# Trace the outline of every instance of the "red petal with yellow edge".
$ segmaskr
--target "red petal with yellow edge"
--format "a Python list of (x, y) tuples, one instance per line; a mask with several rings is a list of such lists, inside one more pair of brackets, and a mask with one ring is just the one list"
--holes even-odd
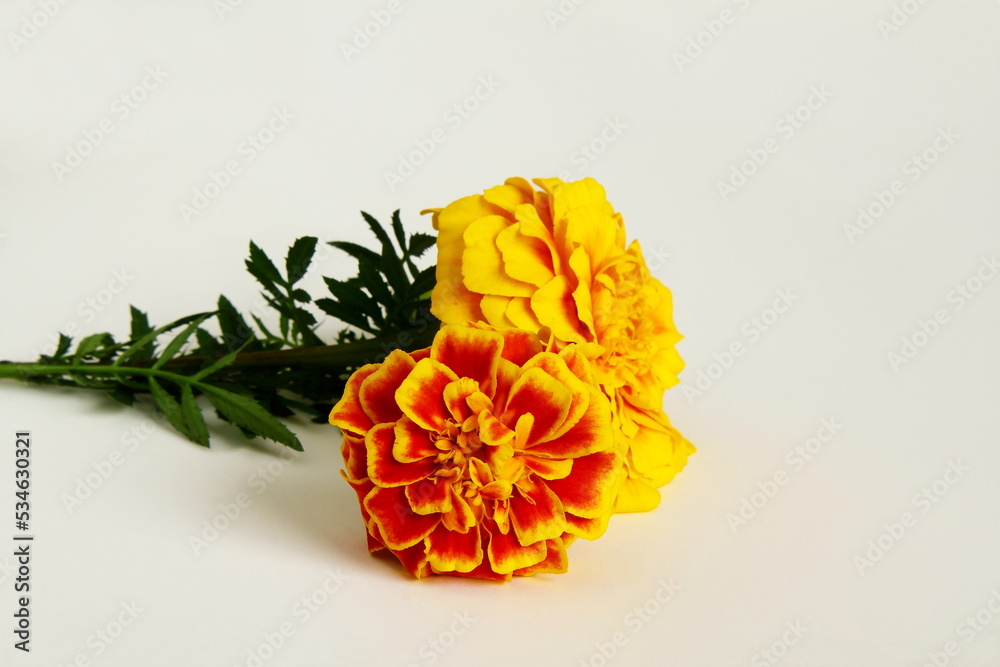
[(607, 398), (595, 389), (590, 389), (591, 396), (588, 408), (578, 422), (566, 433), (554, 439), (533, 445), (529, 450), (532, 455), (554, 458), (576, 458), (607, 449), (612, 446), (614, 439), (611, 423), (611, 409)]
[(368, 457), (368, 475), (377, 486), (394, 487), (413, 483), (432, 475), (436, 469), (435, 460), (430, 458), (408, 463), (401, 463), (393, 457), (394, 431), (394, 424), (380, 424), (369, 431), (365, 438)]
[(583, 518), (593, 518), (610, 514), (620, 489), (620, 484), (625, 472), (623, 457), (618, 451), (604, 451), (577, 458), (572, 461), (572, 470), (566, 478), (550, 480), (547, 487), (559, 497), (566, 512)]
[(515, 576), (531, 576), (537, 574), (560, 574), (568, 572), (568, 557), (566, 551), (566, 546), (561, 538), (554, 538), (546, 541), (547, 556), (542, 561), (530, 567), (517, 570), (514, 573)]
[(527, 361), (542, 351), (543, 347), (536, 334), (525, 330), (510, 329), (501, 332), (504, 339), (504, 345), (501, 355), (502, 359), (509, 361), (519, 367), (524, 365)]
[(368, 476), (367, 469), (367, 449), (363, 437), (344, 432), (341, 447), (341, 453), (345, 462), (348, 477), (356, 479), (365, 478)]
[(428, 562), (435, 572), (470, 572), (482, 563), (484, 556), (479, 526), (475, 526), (466, 533), (457, 533), (446, 529), (443, 525), (439, 525), (426, 539), (426, 551)]
[(537, 289), (531, 297), (531, 307), (540, 322), (551, 329), (553, 334), (561, 340), (570, 343), (574, 342), (581, 343), (586, 341), (584, 334), (584, 327), (581, 323), (576, 310), (576, 304), (572, 296), (566, 276), (560, 275), (554, 278), (547, 284)]
[(526, 454), (522, 454), (517, 457), (526, 467), (539, 477), (547, 480), (562, 479), (569, 475), (574, 464), (573, 460), (567, 459), (560, 460), (550, 459), (543, 459)]
[(436, 457), (439, 452), (433, 445), (430, 434), (410, 419), (404, 416), (394, 424), (394, 439), (392, 451), (393, 458), (402, 463), (410, 463), (431, 457)]
[(352, 374), (345, 386), (342, 397), (333, 407), (329, 416), (330, 423), (352, 433), (363, 434), (375, 424), (362, 408), (359, 397), (360, 387), (363, 381), (378, 370), (379, 366), (375, 364), (370, 364), (361, 367)]
[(400, 550), (392, 550), (393, 555), (398, 559), (405, 569), (418, 579), (426, 577), (432, 574), (432, 571), (425, 553), (425, 544), (422, 542), (408, 548)]
[(461, 424), (474, 414), (468, 403), (467, 399), (476, 394), (482, 395), (479, 391), (479, 384), (473, 379), (466, 377), (460, 377), (459, 380), (449, 383), (445, 388), (443, 394), (444, 401), (451, 417), (456, 423)]
[(405, 494), (413, 511), (422, 515), (447, 512), (452, 509), (452, 499), (451, 482), (438, 477), (431, 477), (406, 486)]
[(511, 220), (502, 216), (489, 216), (476, 220), (467, 227), (464, 234), (465, 249), (462, 256), (462, 274), (466, 288), (473, 292), (503, 296), (531, 296), (536, 286), (511, 278), (506, 272), (503, 257), (497, 245), (497, 236), (505, 229), (512, 224)]
[[(590, 400), (590, 387), (578, 378), (568, 367), (562, 356), (551, 353), (543, 353), (535, 356), (524, 365), (524, 370), (531, 368), (538, 368), (544, 371), (569, 390), (571, 397), (570, 407), (565, 418), (557, 429), (551, 432), (550, 437), (556, 437), (567, 431), (578, 422), (589, 406)], [(575, 349), (574, 345), (566, 349)]]
[(593, 540), (602, 536), (606, 531), (610, 519), (610, 515), (606, 515), (592, 519), (578, 517), (571, 514), (567, 514), (567, 532), (574, 537), (578, 537), (589, 540)]
[(511, 574), (516, 570), (530, 567), (539, 563), (547, 557), (547, 549), (544, 540), (527, 546), (520, 545), (513, 532), (503, 535), (495, 525), (486, 528), (489, 534), (489, 544), (487, 550), (488, 558), (493, 571), (499, 574)]
[(352, 478), (341, 469), (341, 476), (345, 479), (355, 492), (358, 498), (360, 509), (364, 523), (367, 527), (371, 520), (370, 514), (364, 506), (364, 501), (366, 497), (376, 486), (366, 477), (359, 479)]
[(561, 535), (565, 528), (565, 517), (561, 501), (545, 484), (532, 477), (524, 477), (517, 482), (515, 491), (510, 499), (510, 518), (520, 545), (527, 545)]
[(449, 414), (442, 395), (448, 383), (458, 379), (454, 372), (439, 362), (432, 359), (420, 360), (395, 392), (395, 400), (405, 415), (426, 430), (437, 432), (443, 431)]
[(505, 339), (499, 332), (456, 325), (446, 325), (436, 334), (431, 350), (431, 358), (450, 368), (460, 378), (470, 378), (478, 383), (482, 391), (488, 395), (493, 393), (498, 363)]
[(378, 528), (386, 546), (393, 550), (402, 550), (421, 542), (439, 523), (441, 515), (421, 515), (413, 512), (405, 495), (404, 489), (400, 487), (384, 488), (375, 487), (365, 499), (364, 504)]
[(521, 372), (520, 366), (506, 359), (501, 359), (498, 365), (496, 388), (493, 395), (491, 396), (494, 406), (493, 414), (502, 415), (504, 411), (511, 391)]
[(457, 493), (452, 489), (451, 494), (451, 499), (452, 507), (450, 511), (446, 512), (441, 515), (441, 520), (444, 526), (449, 530), (462, 533), (466, 532), (477, 523), (476, 515), (464, 497)]
[(523, 371), (511, 390), (503, 420), (507, 425), (512, 425), (518, 417), (527, 413), (533, 414), (534, 421), (528, 445), (544, 441), (565, 422), (572, 403), (572, 395), (566, 387), (540, 368), (529, 368)]
[(377, 424), (396, 421), (402, 414), (394, 399), (395, 393), (399, 386), (416, 365), (406, 352), (399, 350), (393, 350), (379, 367), (377, 371), (368, 376), (361, 384), (359, 394), (361, 404), (366, 414)]
[(514, 431), (503, 424), (489, 411), (483, 411), (479, 416), (479, 436), (483, 443), (492, 446), (498, 446), (509, 443), (514, 437)]
[[(497, 582), (506, 582), (511, 580), (512, 576), (510, 573), (504, 574), (497, 574), (492, 568), (488, 558), (484, 557), (479, 565), (469, 572), (465, 573), (456, 571), (449, 572), (448, 574), (461, 577), (475, 578)], [(489, 534), (485, 527), (479, 526), (480, 540), (480, 549), (485, 554), (488, 548)]]

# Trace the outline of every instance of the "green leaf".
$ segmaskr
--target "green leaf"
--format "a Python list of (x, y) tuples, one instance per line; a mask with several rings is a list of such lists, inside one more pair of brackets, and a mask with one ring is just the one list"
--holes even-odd
[(346, 323), (370, 333), (376, 333), (368, 323), (367, 319), (360, 313), (331, 299), (325, 298), (315, 300), (315, 305), (328, 314)]
[(371, 297), (364, 293), (354, 281), (340, 281), (327, 277), (323, 277), (330, 292), (340, 304), (356, 310), (377, 322), (381, 321), (381, 310)]
[(282, 422), (268, 412), (252, 399), (222, 389), (211, 385), (203, 384), (198, 386), (215, 408), (228, 420), (240, 427), (257, 435), (285, 445), (297, 451), (303, 451), (300, 441)]
[(245, 262), (246, 268), (251, 274), (266, 290), (279, 297), (283, 296), (277, 286), (286, 284), (278, 270), (264, 251), (251, 241), (250, 246), (250, 256)]
[(74, 365), (79, 364), (86, 356), (91, 355), (104, 344), (105, 340), (110, 337), (108, 333), (104, 332), (89, 335), (82, 339), (78, 345), (72, 359)]
[(70, 349), (72, 342), (72, 338), (60, 333), (57, 347), (53, 355), (55, 357), (61, 357)]
[(421, 257), (426, 250), (435, 245), (436, 241), (436, 237), (425, 233), (416, 233), (411, 235), (410, 242), (408, 250), (409, 254), (415, 257)]
[(363, 246), (350, 242), (336, 241), (332, 241), (327, 243), (347, 253), (360, 262), (368, 262), (376, 265), (381, 262), (381, 255)]
[(240, 347), (250, 340), (255, 338), (254, 332), (230, 301), (224, 296), (219, 296), (218, 303), (217, 320), (219, 324), (223, 342), (227, 349), (233, 350)]
[(144, 336), (153, 330), (149, 323), (147, 314), (133, 306), (130, 306), (131, 319), (130, 332), (130, 340), (136, 340)]
[(362, 284), (376, 301), (385, 305), (387, 309), (391, 309), (396, 302), (391, 289), (384, 281), (381, 273), (372, 266), (365, 264), (359, 264), (359, 278)]
[(196, 318), (169, 343), (152, 367), (154, 369), (159, 369), (177, 354), (190, 337), (206, 319), (215, 313), (206, 313)]
[(191, 381), (199, 381), (220, 370), (230, 365), (236, 360), (237, 356), (243, 349), (242, 347), (217, 360), (207, 367), (202, 369), (191, 377)]
[(158, 407), (165, 416), (170, 424), (180, 433), (193, 442), (198, 442), (195, 435), (191, 430), (180, 405), (173, 396), (168, 393), (156, 380), (154, 377), (149, 377), (149, 386), (150, 392)]
[(193, 441), (205, 447), (209, 447), (209, 434), (207, 426), (191, 387), (188, 383), (181, 385), (181, 402), (180, 407), (183, 417), (192, 437)]
[(407, 248), (405, 232), (400, 219), (400, 211), (397, 209), (392, 215), (392, 227), (399, 246), (406, 253)]
[(304, 303), (308, 303), (311, 302), (312, 298), (306, 290), (302, 289), (296, 289), (291, 292), (291, 297), (297, 301)]
[(315, 251), (318, 240), (316, 237), (306, 236), (296, 240), (289, 250), (286, 256), (286, 271), (289, 285), (296, 283), (304, 276), (308, 269)]
[(411, 294), (422, 295), (431, 290), (436, 285), (436, 267), (432, 266), (423, 270), (415, 277), (410, 290)]
[(397, 257), (391, 241), (388, 235), (383, 227), (374, 217), (363, 211), (362, 210), (361, 214), (369, 226), (371, 230), (378, 239), (382, 247), (382, 258)]
[(116, 401), (126, 406), (130, 406), (134, 404), (135, 400), (135, 395), (130, 391), (120, 388), (115, 388), (107, 392), (110, 397)]
[(151, 331), (138, 340), (134, 342), (123, 352), (117, 358), (112, 365), (117, 366), (136, 355), (153, 342), (157, 337), (165, 332), (184, 325), (204, 316), (209, 316), (214, 313), (198, 313), (181, 318), (175, 321)]

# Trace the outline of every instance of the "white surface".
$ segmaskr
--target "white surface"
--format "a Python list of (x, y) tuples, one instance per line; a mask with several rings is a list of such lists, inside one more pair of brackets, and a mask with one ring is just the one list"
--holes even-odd
[[(809, 667), (920, 666), (954, 640), (959, 667), (1000, 665), (1000, 618), (970, 636), (961, 624), (1000, 591), (1000, 464), (997, 370), (1000, 280), (992, 280), (960, 310), (948, 294), (1000, 250), (998, 84), (1000, 2), (927, 2), (885, 39), (878, 22), (892, 19), (893, 2), (587, 2), (552, 29), (546, 14), (558, 2), (411, 2), (349, 63), (339, 46), (387, 3), (244, 2), (220, 19), (210, 2), (72, 2), (15, 51), (9, 37), (40, 4), (11, 0), (0, 9), (2, 94), (0, 147), (2, 359), (27, 359), (61, 329), (127, 331), (127, 304), (140, 305), (158, 323), (210, 306), (221, 291), (247, 309), (257, 294), (241, 264), (251, 237), (276, 256), (299, 234), (369, 241), (357, 210), (385, 218), (398, 207), (412, 230), (430, 226), (417, 212), (517, 176), (598, 177), (662, 280), (674, 290), (687, 387), (734, 341), (746, 350), (700, 397), (671, 390), (667, 410), (699, 450), (655, 513), (617, 517), (602, 540), (572, 546), (570, 573), (498, 585), (444, 578), (416, 583), (386, 561), (367, 557), (354, 494), (339, 478), (338, 436), (330, 427), (300, 427), (306, 451), (263, 489), (251, 476), (280, 457), (219, 435), (212, 451), (201, 450), (147, 421), (152, 413), (118, 408), (102, 397), (0, 385), (0, 440), (25, 427), (34, 433), (34, 652), (15, 652), (8, 630), (0, 654), (4, 665), (152, 665), (247, 665), (249, 652), (287, 621), (295, 632), (264, 665), (601, 665), (600, 643), (625, 640), (608, 664), (689, 667), (772, 664), (757, 652), (781, 641), (788, 622), (808, 628), (778, 663)], [(188, 540), (241, 492), (253, 502), (209, 548), (196, 556)], [(402, 184), (391, 191), (383, 174), (440, 126), (447, 140)], [(716, 183), (770, 137), (779, 150), (725, 202)], [(843, 228), (898, 177), (906, 189), (878, 221), (851, 244)], [(178, 210), (231, 159), (242, 172), (188, 225)], [(894, 371), (887, 357), (941, 308), (949, 320), (911, 362)], [(61, 183), (51, 166), (106, 117), (115, 128)], [(779, 470), (789, 478), (748, 524), (732, 531), (728, 515)], [(916, 519), (882, 559), (860, 574), (855, 559), (906, 511)], [(117, 449), (124, 460), (81, 506), (68, 513), (63, 498)], [(831, 417), (844, 426), (801, 471), (785, 459)], [(932, 145), (941, 127), (959, 137), (917, 181), (905, 169), (910, 157)], [(252, 162), (239, 145), (268, 124), (275, 108), (295, 117)], [(732, 21), (680, 72), (674, 56), (728, 8)], [(913, 498), (945, 473), (952, 461), (969, 469), (927, 512)], [(755, 341), (747, 332), (780, 290), (791, 290), (795, 304)], [(330, 569), (348, 578), (307, 620), (294, 606), (322, 586)], [(115, 100), (143, 82), (147, 66), (167, 74), (125, 118)], [(109, 647), (93, 637), (133, 601), (144, 611)], [(814, 86), (831, 94), (793, 134), (777, 124), (809, 99)], [(460, 125), (447, 110), (476, 91), (481, 76), (497, 86)], [(610, 122), (626, 125), (595, 161), (576, 154)], [(645, 622), (630, 615), (671, 580), (682, 588)], [(99, 314), (82, 305), (112, 284), (115, 270), (128, 274), (128, 284)], [(5, 443), (0, 508), (12, 511), (12, 453)], [(448, 641), (456, 612), (476, 619), (442, 654), (427, 642)], [(351, 263), (333, 255), (308, 277), (346, 274)], [(11, 579), (2, 571), (2, 617), (12, 614)], [(145, 425), (151, 430), (131, 452), (126, 433)]]

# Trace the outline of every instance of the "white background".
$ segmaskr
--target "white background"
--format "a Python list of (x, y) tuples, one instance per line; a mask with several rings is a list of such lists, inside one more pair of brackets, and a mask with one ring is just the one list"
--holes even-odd
[[(252, 447), (220, 426), (208, 452), (155, 425), (152, 410), (123, 409), (101, 395), (1, 386), (2, 516), (12, 511), (13, 431), (32, 430), (34, 482), (33, 651), (13, 651), (11, 558), (1, 559), (4, 665), (252, 665), (265, 637), (287, 624), (294, 631), (264, 663), (269, 666), (384, 665), (770, 665), (878, 667), (931, 664), (1000, 665), (1000, 619), (986, 605), (1000, 589), (1000, 460), (997, 381), (1000, 280), (975, 281), (1000, 250), (999, 2), (891, 2), (563, 2), (529, 2), (409, 2), (355, 54), (343, 50), (388, 4), (248, 1), (221, 14), (211, 2), (70, 1), (46, 20), (39, 0), (8, 0), (0, 12), (0, 202), (0, 359), (28, 360), (60, 330), (127, 332), (127, 305), (137, 304), (158, 324), (212, 306), (221, 291), (246, 311), (260, 301), (242, 263), (251, 238), (277, 258), (300, 235), (371, 242), (358, 209), (385, 219), (398, 207), (411, 230), (430, 230), (419, 212), (517, 176), (597, 177), (645, 250), (655, 274), (672, 288), (687, 370), (665, 401), (672, 420), (699, 449), (653, 513), (616, 517), (604, 539), (570, 548), (570, 573), (495, 584), (445, 578), (416, 582), (388, 561), (368, 557), (354, 493), (339, 477), (339, 436), (333, 428), (296, 423), (307, 453), (283, 463), (276, 447)], [(189, 541), (243, 492), (253, 501), (226, 530), (196, 555)], [(241, 170), (196, 216), (180, 213), (231, 159)], [(446, 140), (393, 188), (386, 177), (439, 127)], [(295, 116), (251, 162), (240, 144), (267, 126), (276, 108)], [(105, 120), (114, 127), (68, 174), (55, 167)], [(804, 465), (786, 456), (815, 436), (825, 418), (842, 426)], [(78, 506), (65, 503), (116, 450), (121, 464)], [(319, 293), (322, 275), (346, 275), (353, 263), (331, 253), (306, 279)], [(132, 602), (143, 611), (109, 646), (98, 638)], [(938, 485), (934, 503), (917, 498), (953, 465), (968, 471)], [(795, 301), (777, 320), (768, 311), (781, 289)], [(855, 234), (859, 206), (882, 214)], [(938, 310), (945, 312), (934, 336), (916, 335)], [(772, 139), (764, 165), (741, 165)], [(671, 580), (680, 590), (662, 606), (655, 596)], [(314, 595), (325, 602), (306, 617), (299, 600)], [(344, 579), (333, 594), (320, 593), (331, 572)], [(901, 364), (904, 337), (923, 345)], [(257, 471), (270, 465), (281, 473), (262, 485)], [(912, 160), (927, 150), (934, 162), (922, 171)], [(953, 290), (965, 283), (979, 290), (970, 301)], [(730, 362), (723, 353), (738, 341), (744, 353)], [(909, 512), (913, 525), (884, 532)], [(122, 94), (136, 106), (122, 118)], [(741, 184), (723, 195), (719, 182)]]

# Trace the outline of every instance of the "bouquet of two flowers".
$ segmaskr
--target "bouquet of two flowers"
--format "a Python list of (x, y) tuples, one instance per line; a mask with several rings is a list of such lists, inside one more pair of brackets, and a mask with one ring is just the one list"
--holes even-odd
[[(252, 328), (227, 298), (219, 297), (217, 309), (155, 328), (133, 307), (130, 338), (118, 343), (109, 332), (86, 336), (76, 346), (64, 335), (54, 353), (27, 364), (0, 363), (0, 377), (103, 391), (125, 405), (148, 393), (173, 426), (192, 441), (208, 446), (209, 432), (198, 395), (249, 437), (264, 437), (299, 450), (302, 444), (280, 419), (301, 412), (341, 428), (344, 478), (357, 493), (371, 552), (389, 550), (414, 577), (447, 574), (494, 580), (567, 570), (566, 548), (577, 538), (595, 539), (604, 533), (613, 513), (651, 511), (660, 501), (660, 488), (682, 469), (693, 447), (674, 429), (662, 408), (664, 390), (677, 383), (683, 363), (674, 346), (681, 338), (673, 323), (671, 293), (649, 272), (637, 242), (626, 243), (625, 225), (596, 181), (512, 180), (430, 212), (438, 235), (406, 234), (397, 214), (392, 217), (393, 238), (375, 219), (364, 215), (382, 247), (378, 251), (342, 241), (331, 243), (358, 260), (358, 276), (348, 280), (324, 279), (332, 296), (315, 299), (298, 285), (315, 253), (317, 238), (303, 237), (290, 247), (283, 272), (252, 242), (247, 266), (278, 316), (277, 326), (254, 316)], [(349, 325), (332, 345), (319, 338), (316, 309)], [(436, 243), (437, 266), (419, 270), (414, 262)], [(210, 317), (218, 322), (218, 334), (205, 328)], [(179, 330), (165, 346), (158, 339)]]

